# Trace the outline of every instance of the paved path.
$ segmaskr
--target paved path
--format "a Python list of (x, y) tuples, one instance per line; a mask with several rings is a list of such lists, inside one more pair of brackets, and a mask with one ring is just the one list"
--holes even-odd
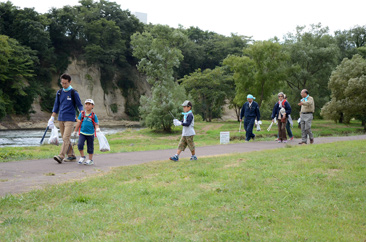
[[(94, 160), (96, 164), (92, 166), (79, 165), (75, 162), (59, 164), (52, 159), (33, 160), (29, 160), (12, 162), (0, 163), (0, 197), (9, 194), (14, 194), (42, 188), (50, 184), (54, 184), (83, 178), (100, 173), (106, 173), (113, 167), (135, 165), (158, 160), (166, 160), (176, 152), (176, 149), (168, 150), (146, 151), (96, 155)], [(252, 142), (233, 144), (198, 147), (196, 152), (198, 157), (228, 154), (235, 153), (240, 153), (280, 148), (284, 147), (284, 144), (280, 144), (273, 141), (261, 141), (257, 142)], [(358, 136), (332, 137), (324, 137), (315, 139), (316, 144), (340, 141), (359, 140), (366, 140), (366, 135), (360, 135)], [(186, 152), (182, 152), (180, 158), (185, 158), (190, 157), (190, 153), (188, 149)], [(295, 139), (288, 144), (297, 145), (300, 140)]]

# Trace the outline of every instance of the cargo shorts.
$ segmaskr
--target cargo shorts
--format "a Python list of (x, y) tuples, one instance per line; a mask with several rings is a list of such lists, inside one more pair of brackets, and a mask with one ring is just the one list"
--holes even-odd
[(190, 151), (194, 151), (195, 149), (195, 144), (193, 140), (193, 136), (182, 136), (179, 143), (178, 148), (178, 150), (180, 150), (184, 151), (187, 146), (189, 147)]

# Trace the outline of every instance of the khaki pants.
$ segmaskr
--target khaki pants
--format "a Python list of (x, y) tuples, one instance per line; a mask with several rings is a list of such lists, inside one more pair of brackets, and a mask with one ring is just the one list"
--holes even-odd
[(309, 136), (310, 141), (311, 140), (314, 138), (311, 129), (311, 125), (313, 118), (313, 114), (309, 113), (310, 114), (300, 114), (301, 122), (300, 120), (302, 135), (302, 141), (303, 143), (307, 143), (307, 137)]
[(60, 155), (59, 153), (60, 158), (64, 159), (66, 154), (68, 157), (73, 156), (75, 156), (71, 143), (70, 138), (74, 128), (74, 123), (76, 122), (70, 121), (59, 121), (60, 130), (62, 139), (63, 139), (63, 144), (61, 148)]

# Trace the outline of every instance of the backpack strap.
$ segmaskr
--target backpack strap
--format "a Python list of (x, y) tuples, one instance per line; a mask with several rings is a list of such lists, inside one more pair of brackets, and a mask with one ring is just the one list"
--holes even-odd
[[(95, 119), (95, 114), (93, 111), (91, 114), (91, 118), (94, 128), (95, 137), (97, 137), (96, 132), (95, 124), (96, 126)], [(79, 128), (79, 136), (80, 134), (82, 122), (84, 121), (84, 117), (85, 119), (86, 117), (84, 109), (83, 111), (81, 111), (82, 116), (80, 121), (81, 121)]]

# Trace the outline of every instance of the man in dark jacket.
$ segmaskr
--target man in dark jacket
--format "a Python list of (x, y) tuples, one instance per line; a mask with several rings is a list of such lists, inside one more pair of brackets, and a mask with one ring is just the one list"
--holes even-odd
[[(59, 163), (70, 161), (76, 161), (76, 157), (71, 144), (70, 140), (71, 134), (73, 130), (76, 119), (76, 107), (81, 111), (83, 110), (83, 104), (82, 104), (78, 93), (76, 90), (72, 90), (71, 81), (71, 76), (67, 74), (63, 74), (60, 78), (61, 80), (61, 84), (63, 88), (57, 91), (53, 109), (51, 118), (48, 122), (48, 126), (52, 129), (54, 126), (54, 120), (57, 114), (60, 128), (61, 136), (63, 140), (63, 144), (59, 155), (54, 156), (54, 159)], [(64, 157), (67, 155), (69, 157)]]
[(256, 137), (253, 133), (253, 129), (255, 122), (256, 117), (259, 124), (260, 122), (260, 117), (259, 104), (254, 101), (252, 101), (256, 98), (252, 96), (254, 95), (249, 94), (248, 96), (247, 94), (247, 101), (243, 106), (241, 110), (240, 118), (240, 122), (242, 122), (243, 117), (245, 118), (244, 121), (244, 128), (246, 132), (246, 141), (248, 142), (251, 138), (253, 139)]

